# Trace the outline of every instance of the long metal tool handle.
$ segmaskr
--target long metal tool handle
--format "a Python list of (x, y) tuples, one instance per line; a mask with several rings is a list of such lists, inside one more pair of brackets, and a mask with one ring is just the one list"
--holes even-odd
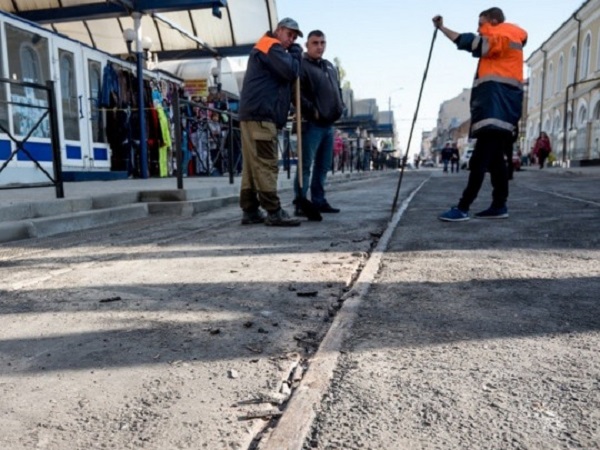
[(431, 59), (433, 49), (438, 30), (439, 29), (435, 27), (431, 43), (427, 62), (422, 81), (418, 98), (418, 100), (411, 127), (405, 153), (401, 161), (401, 169), (392, 207), (392, 214), (395, 212), (399, 194), (403, 177), (404, 170), (406, 163), (413, 133), (419, 110), (422, 94), (427, 76)]
[(295, 98), (296, 120), (297, 149), (297, 168), (298, 182), (300, 191), (301, 193), (303, 188), (302, 165), (302, 125), (301, 102), (300, 79), (301, 78), (297, 78), (295, 85)]

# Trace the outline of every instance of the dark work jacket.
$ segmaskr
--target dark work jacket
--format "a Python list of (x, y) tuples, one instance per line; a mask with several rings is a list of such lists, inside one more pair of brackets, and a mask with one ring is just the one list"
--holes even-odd
[(240, 97), (239, 117), (241, 121), (264, 121), (274, 123), (277, 128), (282, 128), (286, 123), (291, 104), (292, 83), (299, 75), (300, 71), (301, 55), (300, 51), (292, 53), (285, 50), (278, 39), (268, 32), (260, 39), (250, 53), (246, 72)]
[(330, 126), (340, 118), (343, 112), (344, 106), (339, 82), (337, 69), (328, 60), (324, 59), (315, 60), (311, 58), (305, 53), (303, 57), (301, 71), (301, 86), (302, 114), (303, 118), (311, 122), (324, 126)]

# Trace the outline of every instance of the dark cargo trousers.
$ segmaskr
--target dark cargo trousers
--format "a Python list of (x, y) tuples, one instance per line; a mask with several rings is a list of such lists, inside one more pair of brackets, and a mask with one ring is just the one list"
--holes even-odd
[(508, 167), (506, 160), (506, 154), (512, 156), (512, 150), (513, 138), (511, 132), (500, 130), (485, 130), (478, 134), (474, 150), (469, 162), (470, 171), (467, 185), (457, 206), (462, 211), (469, 211), (470, 206), (476, 198), (483, 183), (486, 172), (490, 173), (492, 188), (492, 208), (502, 208), (506, 206), (506, 202), (509, 194)]
[(280, 207), (280, 202), (277, 192), (278, 167), (277, 132), (275, 124), (268, 122), (240, 121), (241, 128), (242, 150), (243, 159), (240, 198), (240, 207), (247, 212), (257, 211), (259, 205), (268, 212), (276, 212)]

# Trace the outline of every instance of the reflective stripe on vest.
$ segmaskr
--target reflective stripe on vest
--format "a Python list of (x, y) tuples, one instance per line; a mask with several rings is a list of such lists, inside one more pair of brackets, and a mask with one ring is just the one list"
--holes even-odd
[(515, 126), (505, 121), (499, 119), (493, 118), (487, 118), (489, 119), (484, 119), (473, 124), (471, 128), (472, 132), (474, 132), (485, 127), (490, 126), (494, 126), (498, 128), (504, 129), (508, 131), (513, 132), (516, 128)]
[(473, 87), (476, 87), (486, 82), (492, 81), (506, 84), (514, 86), (522, 89), (524, 84), (518, 81), (513, 78), (505, 77), (494, 75), (488, 75), (474, 80)]

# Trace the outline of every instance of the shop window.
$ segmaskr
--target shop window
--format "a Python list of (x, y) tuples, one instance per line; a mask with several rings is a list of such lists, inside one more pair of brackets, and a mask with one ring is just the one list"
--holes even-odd
[[(48, 40), (35, 33), (20, 29), (8, 24), (6, 24), (6, 34), (9, 77), (15, 80), (41, 84), (45, 84), (49, 78), (49, 63)], [(39, 119), (47, 110), (42, 108), (48, 105), (46, 90), (29, 87), (10, 85), (10, 97), (11, 101), (19, 104), (12, 105), (13, 131), (16, 135), (24, 136), (30, 133), (37, 123)], [(50, 128), (47, 116), (38, 127), (33, 131), (32, 136), (48, 138), (50, 134)]]
[(89, 99), (91, 115), (90, 118), (92, 130), (93, 142), (106, 142), (103, 123), (105, 123), (104, 116), (105, 113), (99, 109), (101, 91), (102, 75), (101, 63), (97, 61), (88, 60), (88, 68), (89, 90), (90, 97)]
[(72, 140), (80, 140), (79, 115), (79, 108), (76, 83), (74, 57), (73, 53), (63, 50), (59, 50), (60, 83), (62, 110), (62, 118), (64, 126), (64, 131), (65, 139)]

